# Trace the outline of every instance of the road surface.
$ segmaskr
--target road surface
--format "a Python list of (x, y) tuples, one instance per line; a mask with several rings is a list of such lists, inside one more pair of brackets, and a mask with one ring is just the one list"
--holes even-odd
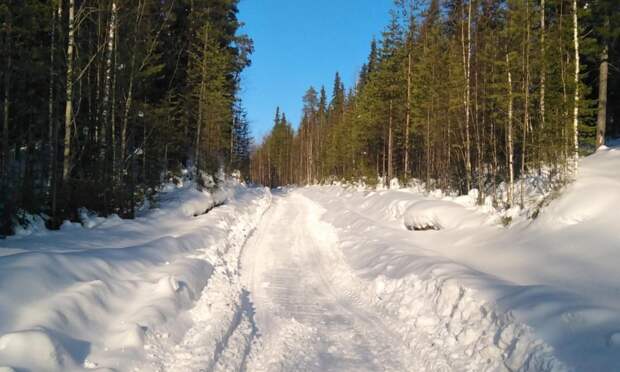
[(321, 208), (298, 192), (275, 194), (273, 203), (245, 247), (242, 263), (242, 276), (255, 310), (254, 319), (260, 341), (252, 351), (247, 370), (362, 371), (402, 371), (411, 370), (413, 365), (410, 355), (402, 346), (402, 339), (387, 328), (381, 320), (380, 316), (361, 304), (347, 289), (350, 283), (338, 283), (335, 279), (336, 270), (347, 270), (346, 265), (339, 254), (335, 234), (330, 226), (320, 221)]

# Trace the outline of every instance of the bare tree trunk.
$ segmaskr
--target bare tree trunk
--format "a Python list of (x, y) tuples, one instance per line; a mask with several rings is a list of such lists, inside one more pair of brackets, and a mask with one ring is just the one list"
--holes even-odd
[(56, 32), (56, 22), (60, 23), (62, 18), (62, 1), (59, 1), (57, 10), (53, 10), (52, 21), (50, 57), (50, 79), (48, 111), (50, 156), (49, 169), (50, 180), (51, 210), (52, 219), (56, 220), (57, 194), (57, 182), (56, 169), (57, 165), (58, 129), (57, 123), (54, 119), (54, 102), (55, 68), (55, 56), (56, 50), (55, 46)]
[(513, 114), (513, 102), (512, 83), (512, 79), (508, 54), (506, 54), (506, 58), (508, 97), (508, 111), (507, 134), (507, 149), (508, 171), (509, 175), (508, 196), (507, 203), (509, 207), (513, 205), (514, 181), (514, 154), (513, 156), (514, 149), (512, 128)]
[(143, 131), (142, 152), (142, 171), (143, 179), (146, 180), (147, 178), (147, 140), (148, 136), (147, 123), (145, 120), (142, 120), (143, 126)]
[(431, 109), (427, 108), (426, 132), (426, 186), (426, 190), (429, 191), (431, 190), (430, 179), (431, 161), (430, 156), (431, 158), (430, 131), (430, 121)]
[(385, 128), (385, 124), (383, 124), (382, 131), (383, 140), (382, 157), (382, 173), (383, 183), (384, 187), (386, 185), (387, 177), (386, 169), (387, 149), (386, 137)]
[(305, 176), (307, 183), (308, 173), (307, 162), (308, 164), (307, 155), (307, 146), (305, 142), (307, 135), (307, 116), (303, 117), (298, 136), (299, 140), (299, 158), (294, 160), (299, 161), (298, 168), (300, 172), (299, 182), (302, 183)]
[(66, 94), (65, 117), (65, 125), (63, 169), (63, 175), (62, 179), (64, 184), (68, 182), (71, 170), (71, 139), (73, 119), (73, 108), (72, 104), (73, 94), (73, 57), (75, 45), (74, 25), (75, 5), (75, 0), (69, 0), (68, 29), (68, 41), (66, 59), (67, 68), (66, 69)]
[(167, 179), (168, 167), (168, 144), (167, 142), (164, 146), (164, 150), (163, 169), (163, 176), (160, 182), (162, 182), (162, 183)]
[(268, 148), (267, 153), (267, 165), (268, 179), (269, 187), (273, 187), (272, 175), (271, 164), (271, 150), (270, 152)]
[(314, 127), (314, 119), (311, 121), (312, 125), (309, 129), (310, 133), (309, 135), (309, 139), (308, 164), (308, 179), (307, 184), (311, 184), (313, 180), (313, 169), (314, 165), (313, 154), (313, 132), (312, 128)]
[(232, 125), (230, 136), (230, 140), (229, 147), (230, 145), (229, 158), (229, 167), (231, 167), (232, 168), (234, 152), (233, 150), (234, 146), (234, 134), (236, 123), (236, 115), (237, 114), (233, 113), (232, 120), (233, 120)]
[(111, 90), (111, 111), (110, 115), (111, 123), (111, 136), (112, 158), (112, 178), (114, 181), (115, 185), (119, 179), (118, 168), (118, 157), (116, 119), (116, 94), (117, 76), (116, 69), (118, 57), (117, 48), (118, 50), (118, 40), (117, 29), (115, 26), (115, 33), (113, 51), (114, 55), (113, 64), (113, 74)]
[(201, 69), (202, 70), (201, 77), (198, 111), (199, 112), (196, 132), (195, 147), (195, 160), (196, 174), (197, 178), (200, 174), (199, 161), (200, 152), (201, 134), (201, 130), (205, 107), (205, 96), (207, 72), (206, 66), (206, 58), (208, 47), (208, 25), (205, 25), (204, 34), (202, 57), (203, 57)]
[(131, 67), (127, 97), (125, 105), (125, 109), (123, 115), (123, 121), (121, 127), (120, 150), (120, 158), (124, 160), (126, 156), (127, 148), (127, 134), (129, 115), (132, 104), (133, 90), (134, 76), (135, 58), (135, 54), (132, 58)]
[[(129, 76), (129, 82), (123, 117), (123, 121), (121, 125), (120, 152), (120, 158), (124, 160), (126, 156), (127, 146), (127, 133), (129, 116), (133, 101), (133, 90), (135, 75), (136, 56), (135, 49), (137, 49), (137, 39), (134, 37), (133, 47), (134, 51), (132, 53)], [(140, 1), (139, 6), (140, 9), (135, 29), (136, 35), (139, 31), (139, 26), (143, 9)]]
[(607, 93), (608, 71), (608, 45), (605, 43), (601, 56), (601, 60), (599, 70), (599, 90), (597, 120), (596, 143), (596, 149), (605, 144), (606, 122), (607, 112), (606, 114), (607, 106)]
[(54, 155), (54, 101), (54, 80), (55, 50), (56, 28), (56, 18), (57, 10), (52, 8), (52, 15), (50, 37), (50, 55), (49, 78), (48, 101), (48, 139), (50, 159), (49, 160), (49, 177), (48, 181), (51, 187), (53, 177), (54, 165), (53, 161)]
[(392, 131), (393, 117), (393, 103), (390, 99), (389, 117), (388, 134), (388, 173), (387, 177), (388, 187), (390, 186), (391, 180), (393, 177), (393, 135)]
[(577, 0), (573, 0), (573, 34), (574, 48), (575, 68), (574, 81), (575, 87), (574, 98), (573, 121), (573, 142), (574, 147), (573, 162), (573, 170), (575, 176), (578, 170), (579, 152), (578, 132), (579, 120), (579, 111), (580, 91), (579, 87), (580, 79), (580, 67), (579, 44), (579, 37), (578, 14)]
[[(568, 103), (567, 78), (568, 55), (565, 51), (563, 37), (564, 33), (563, 28), (563, 22), (558, 22), (559, 34), (560, 56), (560, 73), (562, 85), (562, 104), (563, 102), (561, 128), (562, 137), (562, 159), (561, 163), (562, 171), (562, 178), (565, 180), (568, 174), (569, 162), (569, 149), (568, 151), (569, 143), (569, 136), (567, 132), (568, 128), (566, 124), (569, 120)], [(564, 2), (560, 2), (559, 7), (559, 18), (560, 20), (564, 18), (564, 8), (563, 6)]]
[(412, 48), (409, 44), (408, 56), (407, 79), (407, 98), (406, 109), (405, 132), (405, 145), (404, 170), (405, 180), (409, 177), (410, 170), (409, 168), (410, 136), (411, 106), (411, 91), (412, 77), (411, 79), (412, 71)]
[(446, 168), (447, 170), (444, 175), (445, 185), (446, 190), (449, 186), (450, 178), (450, 169), (452, 162), (452, 154), (451, 150), (452, 142), (452, 138), (451, 134), (452, 132), (451, 128), (452, 128), (450, 117), (450, 115), (445, 115), (447, 116), (446, 135), (447, 140), (446, 141)]
[[(112, 69), (115, 38), (116, 8), (116, 2), (112, 0), (111, 16), (108, 28), (108, 38), (107, 47), (106, 66), (104, 82), (103, 108), (102, 113), (102, 130), (103, 136), (102, 141), (104, 154), (107, 152), (106, 146), (108, 142), (108, 137), (113, 136), (109, 127), (109, 117), (110, 109), (109, 105), (111, 92), (111, 85), (113, 69)], [(107, 168), (105, 164), (106, 156), (104, 155), (104, 167)]]
[(2, 174), (5, 181), (8, 180), (9, 168), (9, 121), (10, 99), (10, 88), (12, 64), (11, 43), (11, 25), (9, 20), (6, 35), (6, 41), (5, 46), (7, 55), (6, 64), (6, 68), (4, 76), (4, 90), (3, 113), (3, 134), (2, 138), (3, 160), (2, 169), (0, 170), (0, 174)]
[(540, 108), (541, 124), (541, 128), (545, 128), (546, 112), (545, 114), (546, 78), (546, 58), (545, 21), (545, 0), (541, 0), (540, 30), (541, 34), (540, 38), (541, 48), (541, 60), (540, 83)]
[(496, 204), (497, 192), (497, 182), (499, 163), (498, 159), (497, 146), (497, 131), (495, 125), (495, 120), (491, 120), (491, 127), (492, 155), (493, 169), (492, 173), (493, 179), (492, 186), (493, 184), (493, 200)]
[[(94, 104), (95, 106), (94, 113), (95, 111), (94, 130), (94, 141), (96, 145), (99, 145), (100, 138), (101, 114), (101, 93), (102, 79), (101, 75), (102, 67), (102, 63), (100, 63), (100, 59), (98, 59), (96, 65), (96, 84)], [(102, 16), (103, 12), (102, 9), (97, 9), (97, 46), (105, 44), (105, 29), (102, 25)], [(104, 35), (102, 38), (102, 34)]]
[[(301, 156), (302, 162), (305, 157), (306, 167), (306, 184), (310, 184), (312, 177), (312, 133), (311, 129), (313, 125), (313, 117), (308, 117), (307, 120), (308, 120), (306, 124), (303, 132), (304, 136), (300, 137), (300, 147), (302, 154)], [(303, 157), (303, 151), (307, 152)], [(306, 141), (305, 146), (304, 145), (304, 140)], [(309, 114), (314, 116), (314, 113)]]
[(522, 208), (524, 207), (525, 181), (527, 141), (527, 137), (530, 118), (529, 117), (529, 78), (530, 70), (529, 72), (530, 32), (529, 1), (526, 1), (526, 39), (524, 43), (524, 64), (525, 80), (523, 88), (524, 98), (524, 118), (522, 132), (521, 166), (520, 198), (520, 203)]
[[(467, 38), (467, 49), (465, 46), (465, 38), (463, 26), (461, 27), (463, 54), (463, 64), (465, 79), (466, 80), (465, 85), (464, 104), (465, 108), (465, 154), (464, 154), (466, 177), (466, 188), (468, 192), (471, 187), (471, 149), (469, 128), (470, 124), (470, 115), (471, 111), (470, 106), (470, 75), (471, 43), (471, 30), (472, 0), (468, 0), (468, 7)], [(462, 13), (465, 11), (461, 8)]]
[(477, 170), (478, 204), (482, 205), (484, 198), (483, 162), (482, 145), (482, 141), (484, 137), (484, 131), (481, 135), (481, 126), (483, 132), (485, 124), (484, 109), (482, 113), (482, 118), (479, 122), (478, 117), (480, 111), (478, 98), (479, 94), (478, 75), (478, 69), (476, 69), (474, 75), (474, 118), (475, 116), (474, 122), (476, 137)]

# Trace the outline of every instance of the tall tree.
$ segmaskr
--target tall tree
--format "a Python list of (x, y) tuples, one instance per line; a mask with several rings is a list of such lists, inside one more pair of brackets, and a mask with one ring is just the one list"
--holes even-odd
[(75, 42), (75, 0), (69, 0), (68, 21), (68, 39), (66, 51), (66, 85), (65, 98), (64, 143), (63, 166), (62, 179), (66, 188), (69, 180), (72, 165), (71, 139), (72, 139), (73, 111), (73, 95), (74, 73), (73, 69)]
[(577, 0), (572, 0), (573, 26), (574, 59), (574, 91), (573, 114), (573, 126), (572, 130), (573, 134), (573, 158), (572, 171), (575, 175), (578, 170), (579, 152), (579, 116), (580, 94), (580, 66), (579, 37), (580, 39), (578, 16), (578, 9)]

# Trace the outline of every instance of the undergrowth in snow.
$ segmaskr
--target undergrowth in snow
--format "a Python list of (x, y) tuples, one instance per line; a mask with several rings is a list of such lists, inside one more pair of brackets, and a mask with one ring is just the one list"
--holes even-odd
[[(496, 222), (506, 227), (510, 226), (513, 222), (536, 219), (544, 207), (561, 195), (561, 191), (566, 187), (567, 181), (559, 170), (550, 168), (543, 168), (535, 172), (530, 172), (515, 181), (513, 189), (513, 201), (512, 205), (507, 204), (508, 187), (507, 183), (494, 184), (490, 182), (485, 182), (482, 198), (479, 189), (473, 188), (465, 195), (455, 191), (446, 191), (436, 187), (440, 183), (435, 180), (431, 180), (429, 185), (418, 179), (411, 179), (403, 184), (398, 178), (394, 178), (388, 183), (384, 178), (380, 177), (374, 182), (369, 184), (363, 179), (354, 181), (340, 180), (331, 180), (321, 186), (335, 186), (352, 191), (367, 191), (382, 192), (387, 190), (408, 192), (427, 196), (432, 200), (450, 201), (471, 209), (494, 216)], [(441, 224), (437, 215), (439, 209), (449, 208), (447, 204), (443, 207), (433, 208), (435, 212), (421, 211), (411, 211), (408, 227), (413, 230), (437, 230), (441, 228)]]

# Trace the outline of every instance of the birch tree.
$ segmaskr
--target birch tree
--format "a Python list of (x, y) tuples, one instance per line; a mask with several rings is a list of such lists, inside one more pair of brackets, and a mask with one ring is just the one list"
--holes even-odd
[(514, 153), (513, 130), (513, 91), (512, 74), (510, 68), (510, 58), (508, 54), (506, 54), (506, 63), (507, 85), (508, 100), (507, 115), (506, 134), (507, 138), (506, 142), (507, 164), (508, 171), (507, 202), (508, 206), (513, 206), (514, 190)]
[[(464, 25), (461, 26), (461, 36), (463, 52), (463, 67), (465, 79), (464, 96), (465, 126), (464, 130), (465, 144), (464, 155), (466, 179), (466, 189), (471, 190), (471, 145), (470, 134), (471, 96), (471, 87), (470, 78), (471, 66), (470, 62), (471, 58), (471, 28), (472, 6), (473, 0), (469, 0), (468, 3), (467, 30), (467, 40), (465, 43), (465, 36)], [(464, 12), (462, 4), (461, 6), (461, 14)], [(464, 24), (464, 14), (462, 17)]]
[[(115, 75), (115, 59), (114, 50), (116, 35), (116, 28), (117, 8), (116, 1), (113, 0), (111, 4), (110, 20), (108, 25), (106, 55), (104, 85), (104, 90), (102, 108), (102, 160), (104, 163), (104, 169), (108, 169), (108, 161), (109, 155), (112, 155), (112, 175), (114, 174), (115, 150), (115, 129), (113, 123), (115, 118), (110, 114), (114, 109), (110, 102), (111, 98), (114, 94), (115, 86), (111, 85), (114, 80), (113, 75)], [(112, 149), (107, 149), (109, 145)], [(104, 173), (108, 173), (106, 170)]]
[(540, 73), (540, 95), (539, 100), (540, 124), (541, 128), (545, 128), (546, 115), (545, 111), (546, 85), (546, 34), (545, 11), (545, 0), (540, 0), (540, 58), (541, 62)]
[(573, 177), (577, 174), (578, 170), (579, 154), (579, 115), (580, 93), (580, 66), (579, 43), (579, 34), (578, 9), (577, 0), (572, 0), (573, 20), (573, 31), (574, 53), (574, 88), (573, 129), (573, 162), (572, 167)]
[(68, 19), (68, 39), (66, 53), (66, 66), (65, 115), (64, 128), (65, 132), (64, 139), (63, 169), (62, 176), (63, 184), (67, 185), (70, 177), (72, 156), (71, 149), (71, 145), (73, 118), (73, 73), (74, 54), (75, 44), (75, 0), (69, 0)]

